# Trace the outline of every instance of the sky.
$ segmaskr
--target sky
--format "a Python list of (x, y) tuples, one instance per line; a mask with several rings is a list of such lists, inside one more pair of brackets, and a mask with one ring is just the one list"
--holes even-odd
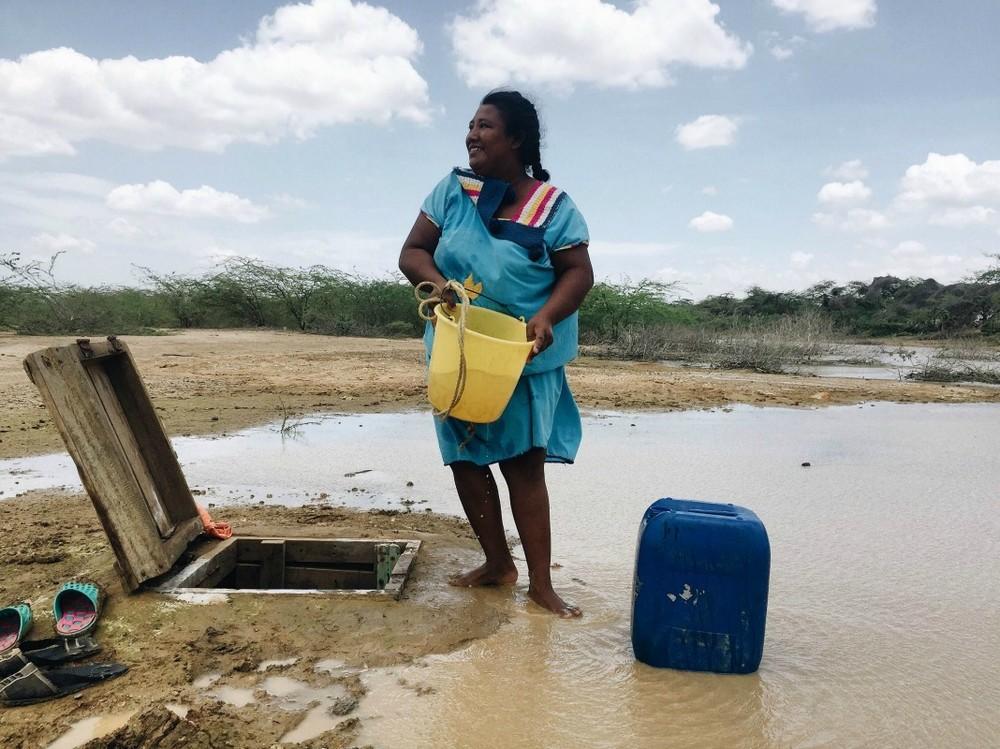
[(588, 219), (595, 272), (603, 280), (651, 278), (676, 284), (678, 296), (695, 299), (759, 287), (797, 291), (824, 280), (844, 282), (888, 274), (954, 282), (990, 264), (986, 254), (1000, 252), (1000, 15), (997, 0), (656, 0), (479, 0), (408, 2), (201, 0), (0, 0), (0, 250), (43, 260), (58, 252), (57, 278), (86, 285), (140, 283), (141, 269), (202, 275), (228, 256), (243, 255), (286, 266), (324, 265), (365, 275), (388, 275), (424, 197), (453, 166), (466, 164), (464, 132), (480, 98), (493, 87), (514, 87), (536, 100), (543, 123), (543, 164)]

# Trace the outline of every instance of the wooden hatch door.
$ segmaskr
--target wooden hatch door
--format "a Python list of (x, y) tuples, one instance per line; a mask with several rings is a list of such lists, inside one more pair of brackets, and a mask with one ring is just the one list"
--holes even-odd
[(106, 341), (92, 343), (87, 339), (79, 339), (73, 345), (43, 349), (26, 357), (24, 365), (30, 379), (37, 386), (101, 520), (117, 558), (117, 566), (126, 590), (132, 592), (143, 582), (167, 572), (190, 543), (203, 529), (197, 508), (179, 464), (126, 344), (112, 336)]

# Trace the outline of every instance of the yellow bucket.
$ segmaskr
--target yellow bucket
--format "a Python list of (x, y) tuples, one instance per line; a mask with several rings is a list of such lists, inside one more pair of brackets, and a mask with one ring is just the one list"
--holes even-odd
[[(460, 399), (449, 415), (473, 423), (489, 423), (497, 420), (505, 409), (520, 377), (533, 343), (526, 341), (526, 325), (522, 321), (507, 315), (483, 308), (470, 306), (467, 310), (464, 338), (466, 365), (466, 383)], [(428, 392), (430, 401), (437, 411), (446, 411), (453, 401), (459, 376), (460, 360), (457, 316), (461, 310), (460, 306), (451, 314), (442, 303), (435, 307), (436, 326), (429, 369)]]

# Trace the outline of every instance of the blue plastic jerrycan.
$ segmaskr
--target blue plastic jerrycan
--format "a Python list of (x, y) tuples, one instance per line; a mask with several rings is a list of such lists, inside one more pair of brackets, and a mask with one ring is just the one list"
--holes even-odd
[(655, 502), (646, 510), (639, 529), (633, 586), (632, 643), (636, 659), (653, 666), (722, 673), (750, 673), (757, 670), (763, 653), (771, 551), (765, 527), (751, 510), (734, 505), (665, 498)]

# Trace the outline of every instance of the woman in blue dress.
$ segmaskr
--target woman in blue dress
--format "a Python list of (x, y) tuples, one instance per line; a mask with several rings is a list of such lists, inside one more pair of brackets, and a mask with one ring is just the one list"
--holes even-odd
[[(428, 281), (442, 288), (448, 279), (462, 282), (472, 303), (527, 320), (527, 337), (534, 342), (525, 370), (504, 413), (496, 423), (471, 425), (454, 418), (434, 419), (443, 462), (452, 469), (459, 498), (486, 556), (485, 564), (451, 580), (458, 586), (503, 585), (515, 583), (518, 573), (506, 543), (496, 482), (489, 466), (497, 463), (509, 490), (511, 507), (527, 562), (530, 598), (541, 607), (565, 617), (580, 616), (579, 608), (563, 600), (552, 588), (549, 502), (544, 471), (545, 462), (573, 463), (581, 437), (580, 416), (565, 375), (565, 366), (577, 353), (577, 310), (593, 283), (586, 223), (566, 193), (548, 183), (549, 173), (541, 167), (539, 121), (534, 105), (517, 91), (493, 91), (484, 98), (470, 122), (466, 142), (470, 169), (455, 168), (428, 195), (401, 251), (399, 268), (414, 285)], [(424, 339), (429, 353), (435, 330), (428, 324)]]

